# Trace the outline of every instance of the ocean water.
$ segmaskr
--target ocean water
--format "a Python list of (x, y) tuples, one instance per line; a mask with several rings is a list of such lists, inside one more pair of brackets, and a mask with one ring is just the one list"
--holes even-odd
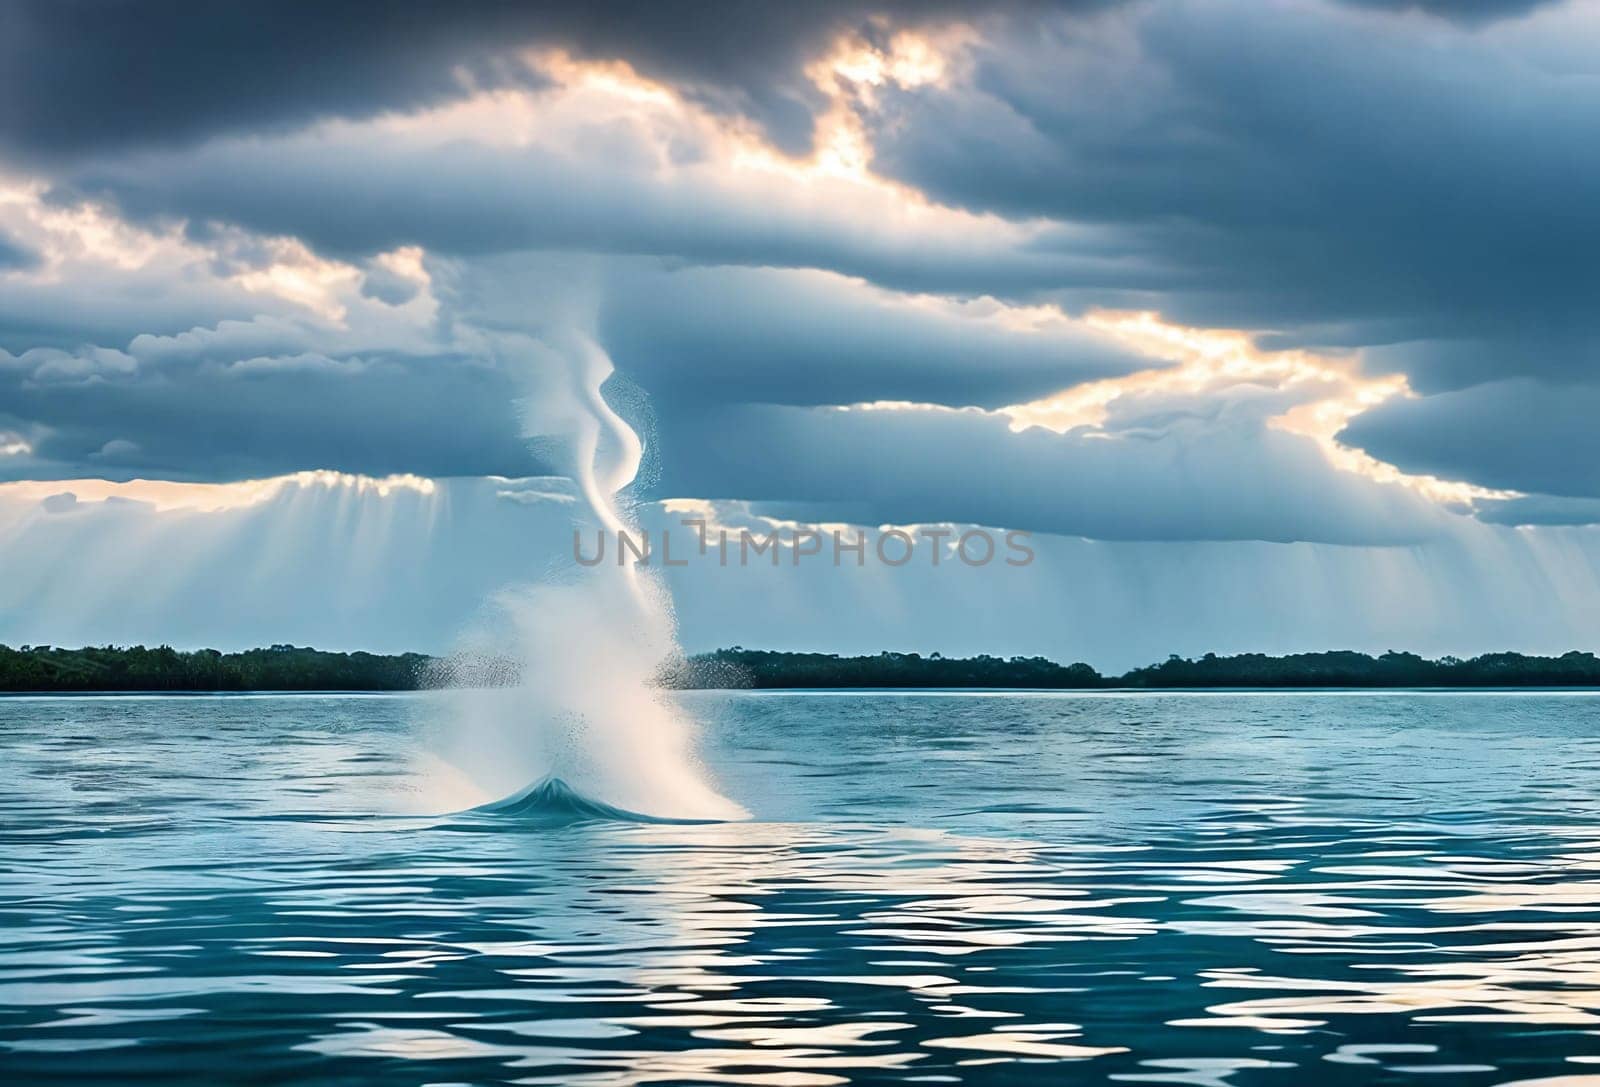
[(553, 785), (494, 811), (431, 816), (417, 767), (428, 696), (6, 698), (0, 701), (0, 1083), (586, 1084), (1091, 1083), (1188, 1084), (1600, 1084), (1600, 697), (1577, 693), (1103, 694), (699, 693), (681, 696), (704, 725), (702, 758), (719, 787), (753, 813), (750, 822), (692, 825), (639, 822)]

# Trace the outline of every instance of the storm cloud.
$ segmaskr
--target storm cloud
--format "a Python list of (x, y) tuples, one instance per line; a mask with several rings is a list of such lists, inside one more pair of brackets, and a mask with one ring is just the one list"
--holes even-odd
[[(1600, 122), (1600, 91), (1591, 65), (1565, 45), (1566, 36), (1595, 30), (1593, 11), (1558, 11), (1500, 34), (1428, 21), (1381, 20), (1316, 4), (1175, 3), (1053, 23), (1048, 34), (997, 37), (974, 47), (968, 78), (948, 85), (889, 91), (873, 111), (876, 167), (949, 204), (1008, 216), (1095, 225), (1100, 243), (1165, 270), (1173, 282), (1158, 291), (1162, 311), (1183, 323), (1277, 330), (1279, 342), (1363, 344), (1447, 340), (1411, 372), (1422, 386), (1441, 387), (1478, 377), (1475, 365), (1457, 374), (1456, 348), (1473, 359), (1498, 352), (1501, 368), (1571, 369), (1592, 365), (1598, 268), (1589, 256), (1600, 237), (1600, 208), (1589, 196), (1600, 167), (1600, 148), (1588, 136)], [(1534, 334), (1549, 348), (1530, 355), (1511, 347)], [(1103, 299), (1102, 288), (1070, 289), (1076, 299)]]
[[(9, 4), (0, 31), (0, 477), (95, 475), (224, 481), (319, 467), (371, 474), (515, 476), (549, 469), (522, 436), (527, 376), (494, 349), (498, 337), (582, 333), (652, 398), (663, 496), (809, 505), (873, 521), (966, 521), (1106, 539), (1308, 541), (1407, 547), (1473, 508), (1487, 520), (1586, 522), (1600, 487), (1594, 476), (1600, 234), (1596, 9), (1587, 4), (1181, 0), (1165, 3), (518, 4), (140, 4)], [(1017, 424), (1012, 407), (1055, 398), (1082, 411), (1058, 431)], [(1181, 372), (1154, 397), (1152, 373)], [(1243, 329), (1237, 345), (1205, 335)]]
[(1559, 385), (1523, 378), (1481, 384), (1459, 391), (1387, 404), (1357, 418), (1340, 437), (1380, 458), (1414, 470), (1451, 478), (1469, 479), (1488, 487), (1581, 498), (1600, 498), (1600, 385)]
[(175, 0), (24, 0), (6, 5), (0, 23), (0, 139), (23, 153), (60, 156), (107, 149), (197, 142), (219, 133), (272, 131), (330, 117), (360, 118), (440, 104), (486, 88), (537, 85), (539, 77), (518, 63), (518, 51), (539, 46), (561, 48), (587, 58), (624, 58), (645, 74), (675, 83), (717, 109), (758, 118), (776, 143), (793, 151), (808, 145), (819, 94), (803, 75), (804, 64), (842, 33), (881, 30), (881, 20), (914, 26), (990, 9), (1027, 10), (1051, 5), (1012, 0), (976, 5), (945, 2), (822, 0), (800, 4), (618, 0), (573, 4), (508, 0), (398, 0), (380, 5), (351, 0), (266, 0), (199, 6)]

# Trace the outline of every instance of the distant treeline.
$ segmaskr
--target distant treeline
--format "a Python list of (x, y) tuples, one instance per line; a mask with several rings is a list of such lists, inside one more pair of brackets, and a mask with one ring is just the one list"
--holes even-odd
[(408, 690), (420, 687), (423, 670), (431, 658), (421, 654), (381, 655), (366, 653), (335, 653), (284, 645), (227, 654), (209, 649), (183, 652), (167, 647), (113, 647), (69, 649), (27, 645), (15, 650), (0, 644), (0, 691), (29, 692), (336, 690)]
[(1248, 653), (1224, 658), (1210, 653), (1194, 661), (1174, 656), (1164, 662), (1134, 670), (1108, 683), (1123, 687), (1407, 687), (1600, 686), (1600, 661), (1593, 653), (1572, 651), (1558, 657), (1539, 657), (1510, 652), (1487, 654), (1467, 660), (1449, 656), (1430, 661), (1412, 653), (1388, 652), (1376, 657), (1348, 650), (1280, 656)]
[(1108, 686), (1108, 682), (1091, 666), (1081, 663), (1064, 666), (1042, 657), (999, 658), (985, 655), (971, 658), (946, 658), (936, 653), (929, 655), (885, 652), (875, 656), (842, 657), (834, 654), (759, 651), (737, 647), (689, 657), (686, 668), (668, 678), (671, 686), (686, 688), (848, 688), (937, 687), (1078, 689)]
[[(1062, 665), (1040, 657), (945, 658), (938, 654), (895, 653), (850, 657), (832, 654), (772, 652), (737, 647), (689, 657), (662, 677), (662, 685), (680, 689), (745, 688), (1034, 688), (1051, 689), (1268, 687), (1600, 687), (1600, 659), (1584, 651), (1551, 658), (1501, 652), (1466, 660), (1448, 657), (1432, 661), (1410, 653), (1389, 652), (1377, 657), (1346, 651), (1271, 656), (1259, 654), (1170, 659), (1117, 676), (1106, 676), (1084, 663)], [(236, 653), (136, 646), (71, 649), (40, 646), (0, 647), (0, 692), (413, 690), (450, 680), (485, 685), (515, 682), (512, 662), (468, 669), (421, 654), (332, 653), (285, 645)]]
[(825, 687), (940, 687), (1090, 689), (1102, 688), (1337, 687), (1377, 688), (1398, 687), (1600, 686), (1600, 659), (1587, 652), (1571, 652), (1559, 657), (1540, 657), (1511, 653), (1489, 654), (1468, 660), (1446, 657), (1432, 661), (1410, 653), (1389, 652), (1375, 657), (1349, 650), (1276, 656), (1251, 654), (1223, 657), (1211, 653), (1195, 660), (1177, 657), (1120, 675), (1104, 676), (1087, 664), (1061, 665), (1040, 657), (980, 657), (959, 659), (886, 652), (875, 656), (843, 657), (831, 654), (766, 652), (736, 647), (690, 658), (676, 687), (818, 688)]

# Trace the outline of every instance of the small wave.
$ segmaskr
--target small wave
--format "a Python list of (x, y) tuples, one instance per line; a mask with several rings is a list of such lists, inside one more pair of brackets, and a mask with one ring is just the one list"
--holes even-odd
[(621, 808), (584, 795), (557, 777), (549, 776), (506, 798), (477, 807), (464, 814), (514, 822), (517, 826), (557, 827), (589, 822), (616, 822), (654, 824), (701, 824), (716, 820), (672, 818), (653, 816)]

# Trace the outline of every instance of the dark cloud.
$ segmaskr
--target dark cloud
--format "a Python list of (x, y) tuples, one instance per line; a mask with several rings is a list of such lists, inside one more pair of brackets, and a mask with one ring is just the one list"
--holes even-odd
[[(976, 48), (970, 83), (889, 93), (873, 117), (878, 167), (942, 200), (975, 210), (1097, 226), (1099, 246), (1168, 273), (1170, 283), (1150, 293), (1151, 303), (1186, 323), (1285, 330), (1284, 341), (1366, 344), (1451, 338), (1500, 354), (1502, 370), (1572, 368), (1575, 350), (1600, 324), (1591, 301), (1600, 287), (1600, 266), (1589, 257), (1600, 242), (1600, 206), (1590, 197), (1600, 176), (1600, 94), (1583, 60), (1564, 46), (1561, 21), (1512, 39), (1425, 20), (1372, 20), (1327, 5), (1164, 4), (1051, 24), (1045, 36), (997, 33)], [(1516, 360), (1505, 350), (1532, 335), (1550, 348)], [(1478, 379), (1445, 369), (1425, 376), (1439, 386)], [(1070, 293), (1087, 301), (1107, 296), (1102, 285)]]
[(62, 153), (198, 139), (220, 130), (271, 127), (328, 115), (368, 115), (390, 109), (407, 109), (462, 92), (451, 65), (490, 50), (500, 25), (510, 18), (510, 5), (474, 3), (448, 7), (403, 2), (378, 8), (368, 4), (295, 2), (198, 5), (175, 1), (19, 0), (0, 9), (0, 131), (6, 143), (25, 152)]
[(924, 304), (827, 274), (766, 270), (712, 269), (653, 270), (633, 264), (612, 273), (600, 315), (600, 338), (619, 369), (645, 386), (664, 405), (751, 402), (802, 405), (898, 400), (993, 407), (1030, 400), (1085, 381), (1151, 368), (1154, 360), (1132, 354), (1080, 328), (1040, 329), (1009, 327), (993, 305)]
[(532, 332), (594, 318), (594, 335), (624, 374), (648, 390), (664, 415), (719, 404), (756, 402), (805, 404), (880, 399), (996, 404), (1023, 400), (1081, 382), (1159, 365), (1063, 320), (1042, 328), (1015, 328), (995, 303), (916, 300), (824, 273), (666, 267), (659, 262), (551, 254), (482, 260), (440, 269), (443, 319), (413, 327), (389, 307), (418, 294), (416, 281), (392, 275), (373, 288), (369, 279), (384, 266), (369, 266), (361, 294), (381, 300), (345, 315), (354, 327), (337, 332), (315, 320), (267, 316), (124, 340), (125, 348), (41, 347), (0, 355), (0, 429), (33, 435), (29, 462), (0, 460), (14, 474), (150, 476), (225, 480), (319, 467), (371, 474), (522, 475), (549, 467), (519, 439), (520, 399), (530, 394), (530, 373), (486, 343), (484, 330)]
[[(584, 56), (623, 59), (717, 108), (757, 118), (779, 145), (793, 151), (808, 146), (819, 96), (802, 72), (806, 62), (843, 32), (883, 38), (889, 28), (1001, 13), (1030, 13), (1107, 7), (1113, 0), (818, 0), (794, 4), (763, 4), (734, 0), (597, 0), (587, 3), (527, 2), (523, 0), (395, 0), (379, 5), (353, 0), (253, 0), (223, 4), (194, 4), (176, 0), (14, 0), (0, 9), (0, 142), (20, 152), (47, 156), (197, 140), (224, 131), (262, 131), (331, 116), (360, 117), (432, 104), (461, 95), (466, 89), (530, 83), (535, 78), (513, 58), (517, 50), (534, 45), (560, 46)], [(1474, 23), (1526, 13), (1546, 0), (1348, 0), (1361, 6), (1421, 10)]]
[(199, 325), (211, 325), (234, 317), (293, 312), (296, 308), (280, 299), (258, 293), (253, 295), (230, 285), (192, 272), (181, 279), (182, 289), (175, 289), (175, 276), (171, 269), (128, 270), (80, 267), (60, 278), (18, 276), (0, 286), (0, 350), (18, 353), (40, 346), (72, 350), (86, 343), (124, 343), (140, 333), (176, 334)]
[[(1499, 27), (1460, 27), (1441, 20), (1382, 20), (1334, 6), (1222, 3), (1122, 7), (987, 18), (968, 80), (909, 92), (880, 87), (868, 116), (878, 169), (962, 208), (1045, 225), (1028, 238), (901, 234), (848, 218), (848, 207), (783, 202), (782, 194), (719, 191), (679, 168), (664, 178), (640, 132), (607, 131), (607, 155), (583, 157), (565, 147), (399, 144), (370, 133), (217, 141), (191, 151), (96, 154), (58, 172), (58, 199), (75, 192), (104, 196), (135, 217), (222, 221), (305, 238), (321, 250), (354, 258), (406, 243), (466, 255), (532, 248), (652, 254), (699, 262), (829, 268), (901, 290), (1059, 298), (1071, 306), (1152, 307), (1183, 323), (1269, 329), (1271, 344), (1393, 345), (1387, 360), (1430, 391), (1518, 373), (1590, 373), (1600, 329), (1591, 300), (1600, 288), (1600, 207), (1589, 195), (1600, 175), (1600, 94), (1566, 41), (1559, 9), (1505, 41)], [(585, 48), (653, 60), (669, 78), (728, 87), (770, 86), (844, 25), (873, 27), (863, 8), (842, 4), (751, 9), (697, 36), (716, 15), (677, 16), (681, 34), (634, 42), (627, 18)], [(726, 44), (787, 29), (787, 38), (741, 53)], [(545, 16), (539, 34), (574, 34), (566, 11)], [(669, 17), (654, 9), (641, 28)]]
[(278, 140), (219, 141), (190, 151), (127, 155), (87, 164), (69, 174), (56, 194), (63, 201), (73, 192), (106, 199), (137, 221), (184, 219), (233, 223), (264, 234), (298, 236), (324, 253), (352, 259), (414, 243), (441, 254), (476, 257), (528, 250), (654, 255), (701, 263), (831, 269), (901, 290), (1017, 296), (1060, 287), (1117, 284), (1150, 290), (1168, 284), (1168, 277), (1121, 254), (1102, 254), (1078, 231), (1083, 248), (1033, 244), (1037, 236), (1002, 223), (943, 213), (915, 221), (904, 216), (900, 198), (883, 191), (867, 196), (847, 185), (830, 201), (827, 189), (789, 188), (770, 175), (748, 188), (716, 169), (660, 170), (661, 134), (619, 125), (603, 155), (577, 154), (558, 132), (546, 142), (508, 148), (458, 140), (411, 144), (371, 131), (301, 134)]
[(1527, 495), (1509, 499), (1483, 502), (1476, 511), (1476, 516), (1487, 523), (1520, 526), (1562, 526), (1600, 524), (1600, 499), (1586, 498), (1566, 498), (1544, 495)]
[(1369, 347), (1364, 354), (1367, 368), (1374, 373), (1397, 372), (1408, 374), (1414, 387), (1426, 391), (1447, 390), (1504, 379), (1510, 375), (1533, 374), (1561, 383), (1583, 380), (1600, 372), (1600, 320), (1587, 328), (1575, 319), (1564, 327), (1518, 326), (1501, 331), (1485, 331), (1483, 339), (1470, 339), (1470, 325), (1436, 338)]
[(1538, 8), (1548, 6), (1563, 0), (1340, 0), (1352, 6), (1400, 12), (1414, 11), (1471, 24), (1484, 23), (1523, 16)]
[(237, 359), (227, 363), (202, 358), (140, 361), (122, 352), (65, 353), (43, 349), (12, 358), (0, 354), (0, 402), (39, 435), (26, 462), (0, 459), (0, 470), (19, 478), (91, 476), (231, 480), (326, 468), (379, 476), (405, 472), (439, 476), (536, 473), (544, 467), (521, 440), (513, 403), (520, 391), (504, 373), (468, 359), (377, 356), (333, 358), (312, 354)]
[(1552, 384), (1531, 379), (1513, 379), (1415, 399), (1394, 400), (1354, 419), (1339, 439), (1409, 471), (1472, 482), (1486, 487), (1580, 498), (1600, 497), (1600, 405), (1600, 386), (1589, 384)]
[[(881, 40), (897, 25), (956, 17), (956, 4), (421, 4), (15, 3), (0, 10), (0, 142), (55, 180), (54, 201), (100, 195), (138, 222), (186, 220), (191, 241), (216, 249), (217, 274), (271, 265), (233, 234), (291, 235), (366, 269), (360, 292), (388, 307), (408, 305), (424, 288), (370, 256), (412, 243), (458, 268), (451, 318), (522, 329), (527, 283), (510, 277), (500, 321), (483, 321), (482, 287), (508, 253), (541, 250), (554, 272), (595, 266), (589, 310), (597, 338), (659, 401), (678, 493), (797, 502), (841, 503), (850, 489), (841, 455), (921, 458), (963, 484), (942, 495), (938, 475), (879, 470), (857, 482), (875, 520), (1020, 520), (1041, 530), (1130, 536), (1395, 542), (1414, 536), (1412, 497), (1355, 480), (1325, 515), (1305, 503), (1331, 489), (1308, 443), (1262, 428), (1119, 434), (1112, 440), (1007, 433), (991, 416), (718, 416), (718, 407), (905, 399), (996, 406), (1142, 365), (1099, 341), (949, 317), (949, 301), (895, 297), (890, 291), (1154, 308), (1182, 323), (1267, 329), (1270, 343), (1370, 346), (1369, 367), (1402, 370), (1430, 397), (1391, 403), (1352, 422), (1344, 439), (1406, 469), (1548, 495), (1600, 495), (1591, 428), (1600, 319), (1596, 318), (1600, 93), (1553, 7), (1511, 26), (1539, 4), (1366, 4), (1452, 16), (1390, 19), (1326, 3), (1283, 4), (986, 5), (969, 56), (947, 85), (880, 89), (860, 105), (880, 171), (980, 217), (958, 215), (845, 183), (836, 191), (693, 168), (700, 147), (604, 117), (575, 136), (555, 125), (521, 142), (303, 126), (315, 118), (372, 116), (534, 78), (510, 54), (534, 42), (628, 60), (716, 108), (757, 118), (782, 148), (803, 147), (819, 100), (801, 69), (833, 36), (850, 29)], [(173, 363), (76, 350), (80, 342), (127, 343), (138, 327), (167, 333), (284, 306), (193, 276), (179, 287), (117, 271), (67, 290), (17, 277), (0, 298), (0, 343), (67, 349), (0, 369), (0, 395), (45, 464), (219, 479), (319, 466), (366, 472), (523, 474), (535, 467), (515, 432), (516, 381), (482, 359), (302, 343)], [(783, 455), (724, 463), (713, 423), (751, 443), (784, 436)], [(991, 485), (998, 463), (1038, 492), (1031, 503)], [(1230, 486), (1256, 498), (1213, 502)]]
[(1110, 540), (1219, 540), (1314, 541), (1362, 546), (1414, 544), (1441, 531), (1446, 515), (1412, 491), (1334, 469), (1311, 441), (1270, 427), (1255, 413), (1178, 412), (1096, 432), (1012, 431), (1009, 418), (973, 410), (846, 410), (752, 406), (662, 415), (659, 421), (666, 466), (660, 494), (753, 500), (780, 517), (867, 524), (968, 523)]
[[(529, 80), (514, 53), (533, 45), (560, 46), (585, 56), (626, 59), (647, 74), (672, 81), (709, 104), (758, 118), (781, 145), (794, 149), (808, 145), (817, 95), (802, 73), (804, 62), (844, 31), (874, 32), (879, 14), (903, 23), (937, 21), (975, 9), (952, 0), (828, 0), (767, 4), (730, 0), (598, 0), (581, 4), (521, 0), (390, 0), (382, 5), (356, 0), (258, 0), (199, 5), (178, 0), (15, 0), (0, 9), (0, 140), (21, 152), (49, 155), (191, 141), (225, 131), (258, 131), (330, 116), (361, 117), (436, 103), (462, 94), (466, 85), (492, 86)], [(1001, 0), (981, 7), (1032, 8), (1028, 0)]]

